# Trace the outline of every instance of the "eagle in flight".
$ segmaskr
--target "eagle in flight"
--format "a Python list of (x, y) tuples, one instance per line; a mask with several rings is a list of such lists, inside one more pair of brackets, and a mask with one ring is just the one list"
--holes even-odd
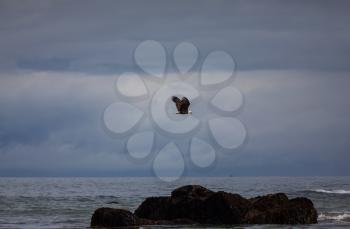
[(172, 96), (172, 100), (175, 104), (178, 111), (177, 115), (178, 114), (192, 114), (192, 111), (189, 110), (190, 103), (188, 99), (185, 97), (184, 97), (180, 100), (178, 97), (174, 96)]

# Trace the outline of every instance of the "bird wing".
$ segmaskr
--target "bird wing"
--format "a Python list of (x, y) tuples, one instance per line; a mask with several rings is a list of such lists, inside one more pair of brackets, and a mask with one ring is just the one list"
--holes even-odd
[(181, 112), (186, 114), (188, 113), (188, 109), (190, 105), (190, 104), (189, 100), (185, 97), (184, 96), (181, 100)]
[(174, 96), (172, 96), (172, 101), (175, 103), (180, 102), (180, 99), (178, 97)]
[(176, 105), (176, 109), (177, 107), (178, 112), (180, 112), (182, 104), (180, 99), (178, 97), (174, 96), (172, 96), (172, 100)]

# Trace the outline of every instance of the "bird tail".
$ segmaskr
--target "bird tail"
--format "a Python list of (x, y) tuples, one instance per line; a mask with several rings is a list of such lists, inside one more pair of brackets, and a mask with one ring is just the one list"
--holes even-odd
[(175, 96), (171, 96), (173, 97), (171, 98), (174, 103), (176, 103), (180, 101), (181, 100), (177, 97)]

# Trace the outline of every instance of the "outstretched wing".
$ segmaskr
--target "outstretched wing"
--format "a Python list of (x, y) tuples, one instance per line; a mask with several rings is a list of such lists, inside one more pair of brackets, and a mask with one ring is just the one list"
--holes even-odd
[(174, 96), (172, 96), (172, 100), (176, 105), (176, 107), (179, 113), (181, 112), (181, 101), (178, 97)]
[(172, 100), (175, 104), (176, 103), (180, 102), (180, 99), (178, 97), (174, 96), (172, 96)]
[(185, 97), (183, 97), (181, 101), (181, 111), (179, 111), (183, 114), (188, 114), (188, 109), (190, 105), (190, 104), (189, 100)]

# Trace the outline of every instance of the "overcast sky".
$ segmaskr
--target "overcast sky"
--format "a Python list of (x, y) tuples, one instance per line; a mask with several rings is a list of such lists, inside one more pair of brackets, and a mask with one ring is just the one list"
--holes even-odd
[[(350, 99), (350, 24), (350, 1), (151, 1), (147, 3), (132, 1), (30, 1), (0, 0), (0, 176), (144, 176), (153, 175), (150, 170), (152, 159), (137, 164), (126, 156), (122, 140), (107, 135), (101, 124), (101, 116), (105, 108), (118, 99), (114, 87), (116, 75), (128, 71), (143, 72), (134, 64), (133, 53), (138, 44), (145, 40), (157, 40), (164, 45), (169, 55), (178, 43), (184, 41), (192, 42), (199, 50), (199, 64), (210, 51), (223, 50), (231, 54), (237, 62), (238, 70), (234, 85), (243, 93), (245, 104), (237, 117), (243, 122), (249, 132), (249, 139), (238, 154), (218, 154), (214, 169), (199, 171), (189, 164), (185, 174), (206, 176), (229, 175), (350, 175)], [(173, 72), (171, 65), (166, 71)]]

